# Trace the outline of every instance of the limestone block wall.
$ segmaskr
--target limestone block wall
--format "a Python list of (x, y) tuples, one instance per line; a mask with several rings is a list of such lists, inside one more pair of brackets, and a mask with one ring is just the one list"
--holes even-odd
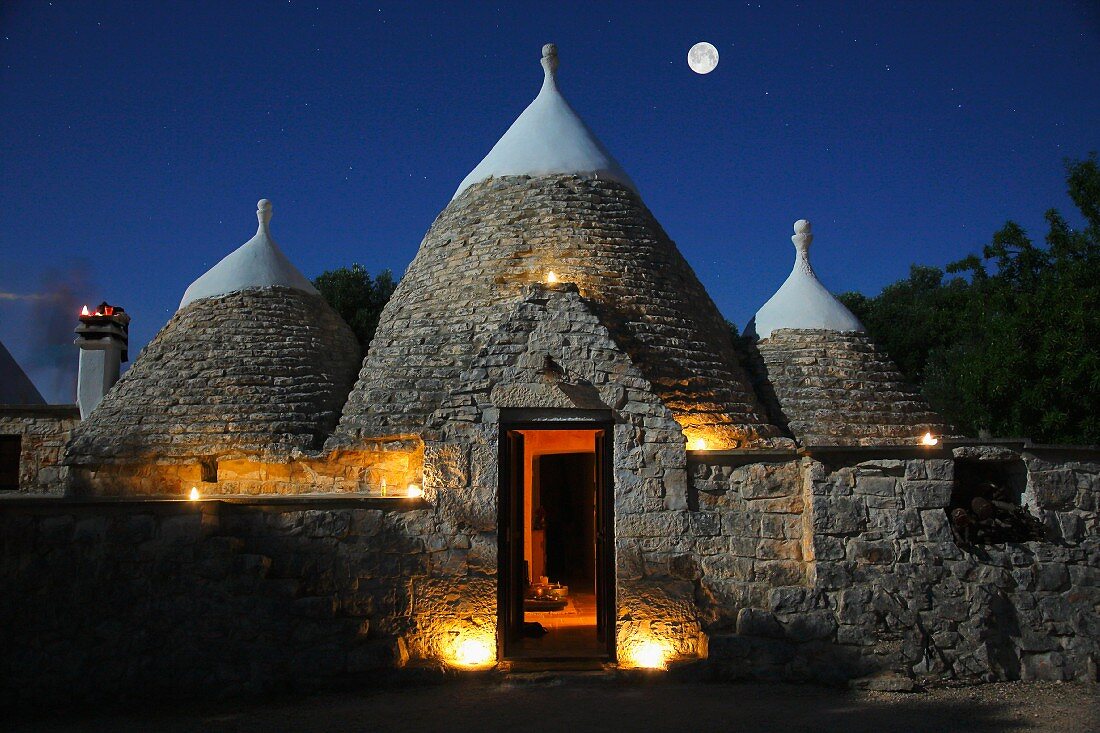
[(695, 452), (690, 460), (691, 488), (697, 510), (689, 512), (688, 525), (694, 544), (694, 553), (672, 559), (678, 570), (697, 584), (696, 596), (699, 600), (708, 634), (730, 632), (736, 628), (740, 616), (742, 625), (753, 622), (741, 610), (767, 607), (773, 592), (783, 594), (787, 588), (801, 588), (807, 585), (810, 572), (808, 560), (812, 555), (812, 536), (805, 524), (802, 474), (796, 455), (792, 452), (765, 462), (748, 455), (732, 459)]
[(76, 406), (58, 405), (0, 407), (0, 435), (20, 435), (19, 482), (18, 492), (32, 494), (59, 494), (63, 492), (68, 469), (62, 465), (63, 450), (73, 428), (79, 421), (79, 412)]
[(430, 575), (462, 574), (470, 584), (492, 582), (479, 574), (477, 533), (443, 536), (430, 509), (419, 503), (307, 501), (281, 504), (257, 502), (82, 502), (25, 500), (0, 502), (0, 629), (0, 699), (6, 704), (32, 704), (39, 701), (141, 700), (145, 697), (237, 694), (295, 687), (319, 688), (360, 675), (392, 670), (407, 661), (411, 630), (449, 640), (451, 630), (434, 621), (451, 601), (421, 593)]
[(1028, 469), (1027, 497), (1049, 529), (1046, 541), (968, 547), (955, 539), (945, 512), (952, 496), (954, 459), (949, 453), (937, 458), (869, 458), (855, 454), (807, 457), (801, 463), (808, 576), (804, 586), (772, 586), (762, 604), (758, 596), (738, 612), (735, 633), (715, 633), (710, 640), (711, 663), (720, 674), (733, 677), (810, 678), (837, 681), (874, 675), (902, 687), (927, 678), (975, 681), (1006, 679), (1095, 680), (1100, 652), (1100, 540), (1096, 504), (1100, 491), (1100, 466), (1095, 453), (1070, 459), (1037, 452), (1020, 454)]

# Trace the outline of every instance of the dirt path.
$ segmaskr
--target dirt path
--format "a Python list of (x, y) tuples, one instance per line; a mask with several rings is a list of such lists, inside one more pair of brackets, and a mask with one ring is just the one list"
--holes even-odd
[(1100, 687), (1075, 684), (1011, 683), (913, 693), (873, 693), (793, 685), (676, 683), (611, 684), (556, 680), (519, 683), (460, 682), (357, 693), (343, 693), (240, 703), (217, 703), (141, 713), (31, 721), (16, 724), (15, 730), (54, 731), (210, 731), (214, 732), (289, 731), (304, 733), (316, 731), (484, 731), (580, 733), (586, 731), (816, 731), (899, 733), (906, 731), (1046, 731), (1053, 733), (1100, 732)]

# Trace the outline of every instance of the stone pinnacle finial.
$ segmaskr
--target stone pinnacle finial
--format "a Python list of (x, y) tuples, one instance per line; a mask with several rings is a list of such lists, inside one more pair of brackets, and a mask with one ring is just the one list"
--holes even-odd
[(796, 259), (799, 267), (812, 273), (812, 269), (809, 263), (808, 251), (809, 247), (813, 240), (813, 236), (811, 228), (811, 224), (808, 220), (800, 219), (794, 223), (793, 229), (795, 233), (791, 238), (797, 252)]
[(556, 45), (552, 43), (548, 43), (543, 46), (541, 64), (547, 77), (554, 77), (558, 66), (558, 58)]
[(271, 202), (266, 199), (260, 199), (257, 204), (257, 217), (260, 228), (266, 230), (272, 217), (273, 210)]

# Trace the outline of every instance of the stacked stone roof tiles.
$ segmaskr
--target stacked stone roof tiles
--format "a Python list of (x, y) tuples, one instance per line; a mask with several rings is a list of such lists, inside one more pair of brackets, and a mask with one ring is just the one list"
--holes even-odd
[(279, 286), (247, 289), (194, 302), (180, 309), (143, 352), (90, 416), (76, 428), (66, 458), (71, 465), (243, 454), (285, 459), (293, 449), (319, 449), (338, 419), (340, 407), (353, 381), (360, 351), (352, 331), (321, 297), (296, 289)]
[(430, 416), (454, 387), (461, 374), (528, 285), (554, 271), (562, 281), (576, 283), (605, 326), (684, 427), (704, 431), (726, 445), (740, 445), (779, 434), (767, 421), (736, 359), (726, 323), (683, 257), (634, 191), (619, 182), (565, 174), (492, 178), (469, 187), (438, 216), (384, 311), (357, 384), (344, 409), (337, 440), (423, 432)]
[(761, 374), (760, 391), (771, 404), (774, 419), (782, 424), (804, 445), (866, 445), (915, 442), (928, 430), (939, 437), (947, 428), (942, 419), (904, 379), (892, 362), (863, 332), (816, 329), (777, 329), (757, 344)]

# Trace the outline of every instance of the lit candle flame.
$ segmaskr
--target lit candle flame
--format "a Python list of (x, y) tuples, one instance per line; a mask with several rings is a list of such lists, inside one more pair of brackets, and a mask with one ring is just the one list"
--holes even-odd
[(189, 493), (189, 497), (190, 501), (198, 501), (200, 498), (200, 493), (197, 487), (192, 487)]
[(407, 494), (409, 498), (418, 498), (423, 495), (423, 491), (418, 485), (414, 483), (410, 483), (407, 489)]
[(934, 446), (938, 444), (939, 440), (930, 433), (932, 432), (926, 432), (922, 438), (921, 443), (926, 446)]
[(553, 271), (549, 271), (546, 276), (546, 282), (549, 284), (554, 284), (558, 283), (559, 279), (557, 274)]
[(707, 450), (707, 441), (703, 438), (697, 438), (692, 440), (690, 446), (690, 450)]
[(84, 305), (81, 311), (81, 316), (90, 316), (91, 314), (87, 305)]

